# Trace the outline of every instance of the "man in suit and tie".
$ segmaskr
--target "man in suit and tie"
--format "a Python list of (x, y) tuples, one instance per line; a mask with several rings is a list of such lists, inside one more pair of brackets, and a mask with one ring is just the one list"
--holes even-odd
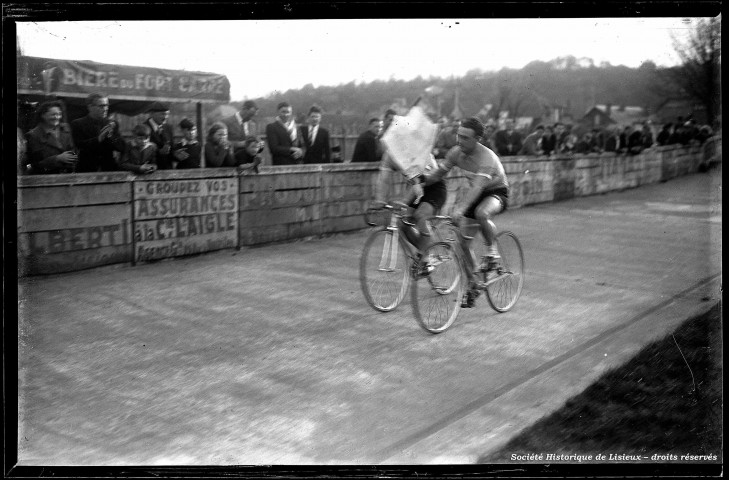
[(281, 102), (277, 107), (278, 115), (274, 121), (266, 126), (266, 133), (268, 145), (271, 155), (272, 165), (284, 165), (299, 164), (303, 163), (304, 149), (304, 143), (296, 126), (291, 105), (287, 102)]
[(312, 106), (308, 113), (307, 119), (308, 125), (301, 127), (301, 131), (305, 144), (305, 152), (303, 162), (305, 164), (311, 164), (330, 163), (330, 140), (328, 131), (320, 126), (322, 115), (321, 107), (316, 106)]
[(171, 149), (174, 139), (174, 128), (166, 122), (169, 115), (169, 108), (166, 104), (159, 102), (154, 102), (148, 110), (150, 117), (143, 123), (151, 129), (150, 142), (157, 146), (157, 156), (156, 161), (158, 169), (173, 169)]
[(522, 149), (522, 138), (520, 133), (514, 129), (514, 121), (511, 119), (506, 119), (504, 129), (496, 132), (494, 143), (499, 156), (511, 156), (516, 155)]
[(252, 119), (258, 113), (258, 108), (255, 102), (251, 100), (246, 100), (243, 104), (241, 110), (232, 116), (222, 119), (222, 122), (227, 126), (228, 134), (228, 140), (236, 153), (245, 148), (245, 141), (248, 136), (258, 136), (258, 128), (256, 122)]

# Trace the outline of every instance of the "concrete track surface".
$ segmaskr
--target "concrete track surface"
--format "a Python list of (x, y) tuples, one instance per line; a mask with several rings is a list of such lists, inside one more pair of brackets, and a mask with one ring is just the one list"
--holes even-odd
[(427, 333), (415, 323), (408, 297), (393, 313), (372, 311), (363, 298), (358, 281), (358, 259), (368, 231), (141, 265), (106, 268), (19, 281), (19, 465), (105, 465), (452, 464), (471, 463), (583, 390), (603, 372), (626, 361), (645, 344), (665, 334), (692, 315), (706, 311), (721, 298), (721, 173), (718, 169), (632, 190), (508, 211), (496, 220), (499, 227), (517, 232), (525, 249), (527, 273), (523, 295), (512, 311), (497, 315), (481, 297), (475, 309), (463, 310), (453, 326), (440, 336)]

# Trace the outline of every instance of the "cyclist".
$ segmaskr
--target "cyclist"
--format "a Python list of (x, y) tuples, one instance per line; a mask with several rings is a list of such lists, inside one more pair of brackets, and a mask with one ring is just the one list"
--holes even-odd
[(386, 151), (383, 155), (380, 165), (375, 187), (375, 199), (372, 206), (379, 209), (384, 205), (389, 183), (389, 178), (392, 172), (399, 172), (408, 179), (408, 183), (411, 187), (402, 202), (410, 207), (414, 208), (413, 219), (417, 229), (405, 228), (403, 230), (408, 240), (421, 252), (429, 245), (432, 232), (427, 220), (438, 213), (445, 202), (447, 193), (445, 181), (441, 179), (435, 180), (427, 185), (421, 182), (423, 174), (438, 166), (433, 156), (429, 155), (424, 167), (414, 166), (405, 171), (393, 160), (390, 154)]
[[(454, 167), (459, 167), (467, 177), (469, 185), (467, 190), (461, 192), (460, 198), (455, 205), (451, 216), (458, 226), (462, 229), (473, 222), (466, 222), (465, 218), (476, 219), (486, 243), (489, 267), (493, 266), (500, 258), (495, 242), (496, 228), (492, 219), (508, 207), (508, 183), (503, 166), (498, 156), (490, 149), (479, 143), (484, 131), (484, 126), (478, 118), (472, 117), (463, 121), (457, 131), (456, 144), (446, 155), (445, 159), (433, 170), (419, 178), (427, 185), (441, 180)], [(466, 261), (469, 278), (469, 289), (463, 300), (463, 307), (472, 307), (479, 292), (473, 279), (474, 268), (472, 255), (466, 254)], [(469, 242), (461, 236), (463, 251), (470, 253)]]

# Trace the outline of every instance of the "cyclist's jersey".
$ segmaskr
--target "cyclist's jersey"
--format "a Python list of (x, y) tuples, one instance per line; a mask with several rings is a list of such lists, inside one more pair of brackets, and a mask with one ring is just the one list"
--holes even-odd
[(467, 155), (461, 151), (460, 147), (456, 146), (450, 149), (446, 156), (445, 160), (440, 164), (440, 169), (444, 174), (448, 172), (455, 166), (460, 168), (464, 173), (469, 182), (469, 186), (472, 188), (477, 177), (481, 176), (485, 176), (492, 181), (485, 187), (484, 191), (503, 189), (508, 189), (509, 184), (506, 176), (504, 168), (497, 155), (491, 150), (479, 143), (477, 143), (473, 152)]

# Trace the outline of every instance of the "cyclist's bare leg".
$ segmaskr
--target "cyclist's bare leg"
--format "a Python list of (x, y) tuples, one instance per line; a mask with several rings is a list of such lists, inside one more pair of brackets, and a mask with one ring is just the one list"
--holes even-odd
[(414, 219), (419, 233), (414, 244), (418, 249), (420, 253), (431, 243), (432, 233), (428, 220), (435, 215), (435, 208), (429, 203), (425, 202), (421, 202), (414, 213)]
[(462, 233), (459, 237), (464, 259), (466, 263), (466, 268), (470, 284), (473, 280), (473, 273), (475, 268), (470, 248), (471, 238), (466, 238), (466, 236), (471, 237), (473, 236), (474, 219), (466, 217), (461, 217), (460, 221), (458, 226)]
[(499, 198), (494, 196), (488, 196), (482, 200), (475, 210), (475, 216), (480, 226), (483, 236), (488, 247), (491, 247), (494, 243), (496, 235), (496, 228), (492, 219), (503, 210), (503, 206)]

